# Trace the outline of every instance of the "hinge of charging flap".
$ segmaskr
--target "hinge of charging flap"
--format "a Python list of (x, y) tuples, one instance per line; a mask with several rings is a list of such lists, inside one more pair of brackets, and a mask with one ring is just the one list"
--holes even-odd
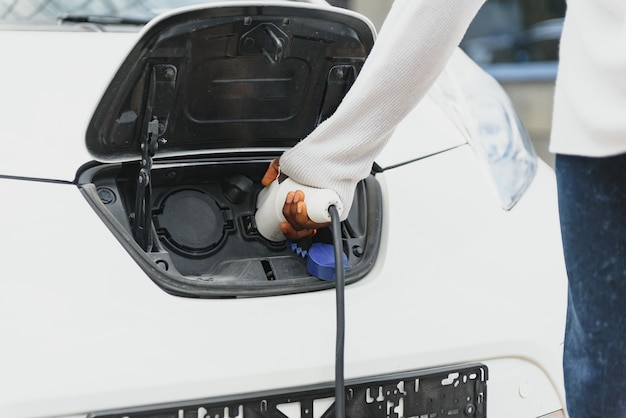
[(133, 235), (136, 241), (147, 253), (159, 242), (154, 240), (155, 234), (153, 230), (151, 200), (152, 186), (151, 171), (154, 157), (158, 149), (159, 144), (168, 142), (163, 137), (168, 126), (169, 117), (175, 91), (177, 76), (177, 67), (172, 64), (157, 64), (152, 67), (150, 76), (148, 96), (146, 107), (146, 114), (149, 115), (146, 132), (140, 143), (141, 158), (139, 170), (137, 177), (134, 220), (133, 225)]
[(151, 180), (152, 160), (158, 149), (159, 139), (159, 122), (156, 116), (148, 123), (147, 134), (141, 144), (141, 158), (140, 167), (137, 178), (135, 206), (135, 213), (133, 227), (133, 234), (136, 241), (146, 252), (150, 252), (153, 246), (151, 198), (152, 187)]

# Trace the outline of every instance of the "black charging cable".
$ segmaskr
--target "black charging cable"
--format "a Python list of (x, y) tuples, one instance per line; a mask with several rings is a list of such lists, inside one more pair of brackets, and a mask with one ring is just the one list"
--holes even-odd
[(344, 360), (345, 340), (345, 288), (343, 257), (343, 248), (341, 234), (341, 225), (339, 212), (335, 206), (331, 205), (328, 209), (331, 217), (331, 226), (333, 241), (335, 263), (336, 307), (336, 348), (335, 371), (335, 418), (345, 418)]

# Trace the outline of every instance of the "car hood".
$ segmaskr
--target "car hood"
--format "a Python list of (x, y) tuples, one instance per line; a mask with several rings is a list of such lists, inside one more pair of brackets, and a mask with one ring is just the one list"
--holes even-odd
[(0, 31), (0, 38), (6, 65), (0, 66), (0, 78), (4, 80), (0, 105), (0, 137), (4, 148), (0, 155), (0, 175), (72, 181), (79, 167), (92, 159), (85, 146), (85, 133), (89, 120), (113, 74), (138, 38), (136, 33), (71, 32), (63, 31)]

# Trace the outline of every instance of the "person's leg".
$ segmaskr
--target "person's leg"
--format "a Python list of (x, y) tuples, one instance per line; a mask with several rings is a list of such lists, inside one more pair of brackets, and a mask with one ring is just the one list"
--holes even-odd
[(560, 219), (565, 259), (569, 283), (567, 317), (563, 363), (568, 411), (571, 418), (626, 418), (626, 155), (603, 158), (593, 158), (556, 155), (555, 170), (557, 175)]

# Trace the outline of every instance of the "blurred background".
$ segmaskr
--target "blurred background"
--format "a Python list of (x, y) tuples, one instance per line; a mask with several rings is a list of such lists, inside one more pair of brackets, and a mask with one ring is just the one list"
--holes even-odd
[[(559, 41), (565, 9), (565, 0), (488, 0), (481, 9), (469, 28), (467, 33), (460, 47), (488, 72), (498, 80), (508, 93), (532, 139), (539, 156), (549, 164), (553, 166), (554, 157), (548, 150), (552, 112), (552, 100), (557, 66)], [(365, 14), (379, 30), (393, 0), (330, 0), (334, 5), (351, 9)]]

